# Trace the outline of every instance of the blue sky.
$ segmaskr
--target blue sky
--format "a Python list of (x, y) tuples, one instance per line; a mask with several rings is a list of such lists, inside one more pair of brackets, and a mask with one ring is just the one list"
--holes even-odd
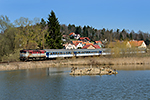
[(0, 0), (0, 15), (4, 15), (8, 16), (11, 21), (12, 22), (17, 19), (21, 17), (30, 18), (28, 19), (33, 20), (35, 17), (40, 18), (44, 18), (46, 21), (52, 9), (54, 11), (61, 25), (62, 24), (66, 24), (66, 25), (70, 24), (74, 24), (77, 26), (81, 26), (88, 25), (94, 27), (92, 28), (100, 29), (104, 28), (108, 29), (112, 29), (116, 30), (117, 28), (121, 30), (124, 29), (129, 30), (129, 31), (133, 30), (136, 32), (141, 31), (150, 33), (150, 8), (149, 3), (150, 5), (150, 0)]

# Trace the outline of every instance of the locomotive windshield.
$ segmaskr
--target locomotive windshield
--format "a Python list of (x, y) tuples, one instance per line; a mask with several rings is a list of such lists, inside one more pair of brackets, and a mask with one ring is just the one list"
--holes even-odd
[(26, 51), (21, 50), (20, 53), (26, 53)]

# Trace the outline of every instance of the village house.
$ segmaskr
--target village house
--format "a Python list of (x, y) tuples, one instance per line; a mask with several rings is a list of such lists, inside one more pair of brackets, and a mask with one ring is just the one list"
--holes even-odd
[(100, 41), (96, 41), (93, 43), (97, 44), (98, 43), (102, 44), (103, 43), (99, 40)]
[(85, 42), (81, 41), (72, 41), (70, 42), (76, 46), (76, 50), (77, 48), (81, 48), (86, 45), (93, 45), (93, 43), (88, 42), (90, 41)]
[(101, 48), (104, 47), (104, 46), (100, 40), (99, 41), (95, 41), (94, 44), (99, 45)]
[(76, 49), (81, 49), (83, 46), (84, 45), (80, 42), (79, 42), (75, 44)]
[(74, 32), (73, 32), (68, 35), (71, 37), (73, 36), (74, 38), (75, 34)]
[(93, 43), (85, 42), (81, 43), (84, 45), (82, 46), (89, 45), (93, 45)]
[(80, 43), (84, 43), (81, 41), (71, 41), (72, 44)]
[(144, 41), (143, 40), (139, 41), (135, 40), (134, 40), (127, 42), (127, 45), (126, 46), (130, 48), (132, 47), (141, 48), (147, 48), (147, 47)]
[(99, 45), (94, 45), (91, 44), (83, 46), (82, 50), (83, 49), (100, 49)]
[(76, 34), (73, 32), (69, 34), (70, 38), (79, 39), (80, 38), (80, 34)]
[(63, 45), (64, 47), (64, 49), (76, 49), (75, 45), (74, 45), (70, 43), (68, 44), (69, 43)]
[(80, 37), (79, 40), (85, 42), (89, 41), (90, 43), (90, 39), (87, 37)]
[(98, 45), (92, 45), (96, 48), (94, 49), (100, 49), (102, 48)]
[(66, 40), (67, 35), (66, 37), (66, 35), (62, 35), (62, 41), (65, 42)]
[(75, 34), (74, 38), (77, 39), (81, 38), (80, 37), (80, 34)]

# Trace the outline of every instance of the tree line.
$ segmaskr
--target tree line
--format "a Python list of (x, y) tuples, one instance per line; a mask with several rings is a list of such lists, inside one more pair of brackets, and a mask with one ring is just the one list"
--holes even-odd
[(139, 30), (137, 33), (132, 30), (132, 31), (127, 30), (123, 29), (123, 30), (118, 29), (114, 30), (113, 29), (109, 30), (104, 28), (103, 29), (99, 29), (99, 30), (87, 25), (88, 26), (82, 26), (84, 27), (79, 26), (75, 26), (73, 23), (73, 25), (69, 24), (68, 26), (64, 25), (61, 25), (61, 32), (66, 35), (69, 35), (69, 33), (74, 32), (77, 34), (79, 34), (83, 37), (89, 37), (91, 41), (103, 40), (107, 39), (109, 42), (118, 40), (122, 41), (127, 40), (144, 40), (148, 46), (150, 44), (150, 40), (149, 42), (150, 37), (149, 33), (146, 33)]
[(81, 37), (89, 37), (91, 41), (102, 40), (107, 39), (110, 43), (110, 41), (121, 40), (144, 40), (148, 46), (150, 42), (149, 40), (150, 38), (149, 33), (145, 33), (139, 30), (136, 34), (134, 31), (129, 32), (129, 31), (124, 29), (122, 30), (117, 29), (116, 31), (112, 29), (110, 30), (104, 28), (99, 30), (87, 25), (83, 27), (79, 26), (75, 26), (74, 24), (64, 25), (60, 25), (58, 19), (53, 11), (52, 10), (48, 16), (47, 20), (35, 18), (32, 20), (28, 20), (30, 19), (22, 17), (18, 19), (16, 19), (12, 24), (10, 21), (8, 17), (6, 16), (1, 15), (0, 18), (0, 61), (2, 61), (6, 59), (14, 59), (19, 58), (19, 50), (22, 49), (59, 49), (63, 48), (63, 44), (62, 37), (64, 35), (66, 35), (66, 42), (70, 42), (69, 33), (74, 32), (81, 35)]

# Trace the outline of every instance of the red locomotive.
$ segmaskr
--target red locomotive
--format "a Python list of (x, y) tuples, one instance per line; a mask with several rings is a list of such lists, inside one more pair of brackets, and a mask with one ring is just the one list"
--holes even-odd
[(20, 50), (20, 60), (24, 60), (22, 61), (26, 60), (24, 61), (28, 60), (32, 60), (41, 59), (46, 59), (46, 51), (44, 50)]

